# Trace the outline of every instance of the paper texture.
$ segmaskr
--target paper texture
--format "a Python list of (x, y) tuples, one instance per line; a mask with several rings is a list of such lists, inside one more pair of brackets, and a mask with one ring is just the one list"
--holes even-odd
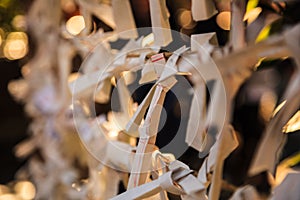
[(205, 127), (206, 111), (206, 88), (204, 83), (200, 84), (197, 84), (194, 89), (194, 94), (190, 110), (190, 113), (187, 128), (185, 142), (190, 146), (199, 151), (200, 151), (203, 143)]
[(112, 5), (114, 20), (116, 24), (116, 31), (119, 33), (119, 37), (125, 39), (133, 38), (137, 38), (138, 36), (134, 18), (129, 0), (112, 0)]
[[(135, 157), (131, 176), (130, 177), (128, 187), (130, 189), (139, 185), (145, 183), (148, 173), (145, 167), (149, 166), (149, 159), (146, 159), (144, 153), (148, 153), (154, 150), (147, 148), (150, 145), (155, 143), (160, 117), (161, 111), (166, 93), (176, 82), (176, 81), (173, 77), (173, 81), (168, 83), (168, 85), (158, 85), (155, 89), (149, 108), (144, 124), (139, 128), (139, 132), (140, 138)], [(164, 81), (165, 82), (168, 80)]]
[(211, 0), (192, 0), (192, 15), (194, 20), (197, 21), (206, 20), (210, 18), (217, 13), (217, 11), (215, 7), (214, 2)]
[(142, 72), (142, 76), (139, 82), (139, 84), (141, 84), (149, 82), (156, 80), (160, 77), (166, 63), (166, 61), (163, 53), (161, 53), (159, 54), (153, 55), (149, 61), (143, 66)]
[(164, 190), (165, 190), (173, 194), (184, 195), (184, 199), (191, 199), (191, 195), (192, 195), (203, 190), (205, 188), (201, 184), (191, 173), (192, 171), (184, 164), (179, 161), (175, 161), (170, 163), (168, 167), (169, 171), (163, 174), (156, 179), (152, 181), (128, 190), (125, 192), (111, 199), (113, 200), (124, 199), (142, 199), (147, 198), (156, 194)]
[(150, 8), (151, 20), (152, 30), (154, 34), (154, 45), (157, 46), (167, 46), (172, 40), (172, 36), (169, 21), (169, 14), (168, 10), (166, 6), (166, 0), (149, 0)]
[(113, 18), (113, 12), (112, 7), (106, 4), (100, 4), (96, 2), (98, 1), (92, 0), (76, 0), (77, 3), (83, 8), (91, 14), (92, 14), (99, 18), (100, 19), (109, 26), (113, 28), (116, 28), (116, 25)]

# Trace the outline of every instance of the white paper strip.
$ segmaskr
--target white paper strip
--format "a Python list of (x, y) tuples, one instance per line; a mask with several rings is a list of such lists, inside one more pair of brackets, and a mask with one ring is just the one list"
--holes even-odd
[(152, 30), (154, 34), (154, 45), (159, 47), (163, 46), (167, 46), (172, 40), (172, 36), (169, 21), (169, 13), (166, 4), (166, 0), (149, 0), (151, 18)]
[(119, 34), (119, 37), (125, 39), (136, 38), (139, 36), (138, 35), (131, 7), (129, 0), (112, 0), (112, 5), (114, 20), (116, 24), (116, 30)]
[(179, 58), (182, 54), (188, 50), (190, 49), (185, 47), (187, 46), (182, 46), (182, 47), (173, 52), (173, 53), (167, 61), (162, 73), (158, 81), (159, 82), (161, 82), (175, 75), (179, 72), (177, 65), (177, 62)]
[(139, 84), (144, 84), (142, 83), (150, 82), (156, 80), (160, 77), (166, 63), (163, 52), (152, 56), (149, 62), (146, 63), (143, 67), (142, 72), (142, 76), (139, 82)]
[(185, 195), (186, 200), (193, 195), (198, 193), (204, 189), (203, 185), (192, 175), (191, 176), (192, 171), (183, 163), (177, 160), (169, 164), (169, 171), (158, 177), (158, 179), (152, 181), (139, 186), (129, 190), (113, 198), (112, 200), (135, 199), (144, 199), (152, 196), (164, 190), (169, 192), (173, 194), (181, 195)]
[(202, 83), (204, 84), (199, 84), (195, 85), (193, 98), (190, 110), (190, 113), (187, 128), (185, 142), (191, 147), (192, 147), (200, 152), (203, 142), (204, 137), (203, 139), (205, 129), (206, 107), (206, 88), (204, 82)]
[[(144, 184), (148, 175), (147, 167), (150, 163), (149, 159), (146, 159), (145, 154), (149, 153), (154, 150), (147, 148), (152, 145), (155, 144), (158, 127), (162, 108), (166, 93), (165, 88), (160, 85), (158, 85), (155, 90), (153, 97), (151, 101), (147, 115), (143, 126), (139, 128), (140, 138), (139, 143), (137, 147), (137, 153), (134, 159), (133, 169), (129, 180), (128, 189), (130, 189), (139, 185)], [(170, 87), (174, 84), (173, 83)]]
[(217, 11), (215, 7), (214, 2), (211, 0), (192, 0), (192, 15), (194, 20), (197, 21), (206, 20), (210, 18), (217, 13)]
[(76, 0), (80, 7), (82, 7), (92, 14), (99, 18), (100, 19), (105, 23), (111, 27), (115, 29), (116, 25), (113, 18), (113, 14), (112, 7), (106, 4), (100, 4), (96, 2), (98, 1), (92, 0)]
[(231, 152), (238, 147), (238, 141), (234, 130), (233, 127), (229, 126), (230, 127), (224, 127), (221, 133), (220, 137), (217, 141), (216, 149), (211, 151), (209, 156), (211, 156), (212, 160), (208, 159), (208, 166), (213, 166), (213, 172), (210, 189), (209, 192), (209, 199), (214, 200), (218, 200), (221, 190), (222, 177), (224, 160), (229, 156)]

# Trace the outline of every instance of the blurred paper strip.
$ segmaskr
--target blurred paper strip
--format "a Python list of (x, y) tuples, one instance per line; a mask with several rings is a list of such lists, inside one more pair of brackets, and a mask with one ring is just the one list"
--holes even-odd
[(249, 24), (247, 28), (246, 29), (246, 39), (249, 44), (251, 43), (255, 43), (256, 40), (261, 31), (266, 27), (270, 25), (277, 20), (281, 18), (281, 17), (279, 14), (271, 12), (272, 11), (265, 11), (263, 10), (256, 19), (253, 23)]
[(202, 145), (205, 128), (204, 124), (205, 120), (206, 102), (206, 88), (204, 83), (200, 84), (197, 84), (195, 88), (194, 89), (194, 95), (191, 106), (190, 112), (187, 129), (185, 141), (188, 145), (199, 151), (200, 151)]
[(298, 45), (299, 43), (299, 36), (300, 24), (287, 31), (283, 34), (285, 43), (283, 46), (286, 46), (290, 51), (296, 63), (297, 69), (288, 86), (282, 98), (287, 100), (283, 108), (273, 117), (267, 126), (261, 140), (254, 157), (250, 168), (248, 173), (250, 176), (255, 175), (261, 172), (266, 171), (274, 172), (276, 164), (278, 160), (287, 136), (282, 133), (282, 129), (285, 125), (290, 119), (298, 110), (300, 103), (300, 99), (298, 94), (300, 89), (300, 61), (299, 56), (300, 49)]
[(244, 21), (243, 21), (246, 10), (247, 2), (244, 0), (233, 0), (231, 4), (231, 10), (230, 35), (230, 43), (232, 46), (233, 50), (236, 50), (244, 48), (246, 45), (246, 34), (244, 25)]
[(104, 23), (113, 28), (117, 27), (113, 19), (113, 14), (112, 7), (103, 3), (102, 4), (98, 4), (96, 1), (92, 0), (77, 0), (76, 3), (78, 3), (81, 8), (83, 8), (88, 12), (94, 15), (98, 18), (102, 20)]
[(300, 130), (300, 111), (298, 111), (288, 122), (283, 128), (283, 132), (287, 133), (294, 132)]
[(172, 43), (172, 36), (169, 21), (169, 13), (166, 4), (166, 0), (149, 0), (152, 28), (154, 35), (154, 44), (157, 46), (167, 46), (171, 41)]
[(235, 191), (233, 195), (230, 199), (231, 200), (246, 200), (261, 199), (258, 193), (254, 187), (250, 185), (246, 185), (246, 186), (240, 188)]
[(214, 2), (211, 0), (192, 0), (192, 15), (194, 20), (197, 21), (206, 20), (208, 19), (217, 13), (217, 11), (215, 7)]
[(271, 200), (292, 199), (299, 199), (300, 195), (300, 189), (299, 191), (300, 185), (300, 173), (298, 172), (292, 172), (294, 173), (289, 173), (285, 178), (281, 184), (274, 189), (274, 194)]
[(112, 5), (114, 20), (116, 24), (116, 29), (119, 34), (119, 37), (124, 39), (137, 38), (138, 36), (137, 29), (136, 31), (136, 26), (134, 18), (129, 0), (112, 0)]

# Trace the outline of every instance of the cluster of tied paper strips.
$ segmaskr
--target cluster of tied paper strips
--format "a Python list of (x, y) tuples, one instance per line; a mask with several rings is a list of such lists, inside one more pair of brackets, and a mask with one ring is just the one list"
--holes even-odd
[[(255, 43), (256, 37), (263, 28), (278, 17), (271, 13), (267, 14), (245, 27), (244, 16), (247, 1), (239, 0), (227, 1), (192, 0), (192, 12), (195, 20), (204, 20), (217, 13), (214, 5), (231, 10), (232, 21), (229, 44), (222, 48), (209, 44), (214, 33), (191, 35), (191, 49), (184, 46), (173, 52), (167, 53), (157, 53), (160, 48), (172, 42), (172, 36), (168, 19), (169, 16), (165, 0), (149, 0), (151, 19), (154, 41), (148, 42), (143, 38), (139, 38), (130, 6), (129, 0), (116, 0), (99, 2), (95, 0), (35, 0), (27, 16), (28, 27), (36, 44), (34, 56), (22, 69), (24, 79), (14, 81), (9, 84), (9, 89), (16, 99), (24, 102), (26, 111), (32, 119), (30, 127), (31, 137), (16, 147), (16, 156), (23, 158), (32, 155), (26, 167), (18, 172), (18, 179), (32, 181), (37, 189), (35, 199), (168, 199), (167, 193), (178, 195), (183, 199), (219, 199), (223, 183), (222, 176), (223, 162), (239, 145), (234, 128), (230, 125), (232, 101), (241, 84), (250, 76), (261, 58), (273, 58), (292, 57), (298, 67), (289, 84), (283, 97), (285, 103), (281, 108), (270, 120), (255, 153), (249, 172), (250, 177), (265, 171), (273, 173), (276, 168), (279, 154), (287, 136), (282, 132), (283, 128), (298, 110), (300, 103), (300, 25), (295, 26), (284, 32), (270, 37), (262, 42)], [(186, 143), (207, 157), (198, 172), (191, 170), (188, 165), (175, 159), (171, 152), (162, 154), (155, 145), (162, 108), (166, 94), (176, 82), (176, 76), (187, 75), (193, 84), (194, 92), (186, 134)], [(61, 16), (63, 8), (71, 3), (78, 4), (86, 26), (77, 37), (67, 32)], [(274, 186), (270, 199), (294, 199), (300, 196), (299, 190), (290, 188), (290, 183), (299, 188), (300, 174), (294, 170)], [(140, 84), (155, 82), (147, 95), (140, 105), (134, 103), (128, 89), (127, 73), (141, 71)], [(113, 81), (117, 89), (121, 107), (120, 112), (111, 111), (107, 116), (93, 116), (91, 108), (94, 102), (102, 103), (109, 102)], [(267, 198), (261, 196), (252, 185), (246, 185), (240, 188), (235, 188), (231, 200)], [(113, 28), (114, 32), (92, 31), (93, 27), (92, 16), (95, 16)], [(71, 73), (73, 56), (78, 53), (84, 59), (80, 73)], [(111, 49), (109, 43), (117, 37), (131, 40), (120, 50)], [(216, 81), (208, 106), (206, 102), (206, 83), (212, 80)], [(118, 194), (120, 181), (126, 188), (125, 193)], [(280, 168), (289, 167), (285, 162)]]

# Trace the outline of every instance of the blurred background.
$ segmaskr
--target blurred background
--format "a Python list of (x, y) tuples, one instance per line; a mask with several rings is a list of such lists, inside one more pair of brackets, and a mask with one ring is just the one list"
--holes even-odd
[[(10, 80), (17, 79), (21, 77), (22, 66), (30, 59), (34, 50), (34, 45), (30, 39), (30, 34), (26, 29), (26, 13), (33, 0), (0, 0), (0, 112), (0, 184), (5, 184), (13, 180), (15, 172), (27, 161), (17, 159), (14, 155), (14, 146), (23, 139), (27, 137), (27, 130), (30, 120), (24, 112), (22, 104), (16, 103), (9, 93), (8, 90)], [(232, 121), (235, 128), (239, 133), (243, 143), (227, 160), (225, 164), (225, 174), (228, 174), (227, 179), (235, 185), (241, 185), (246, 180), (246, 173), (256, 146), (264, 129), (267, 119), (275, 105), (279, 105), (281, 96), (293, 73), (294, 65), (293, 61), (289, 59), (263, 61), (259, 64), (257, 70), (252, 76), (241, 88), (236, 98), (234, 115)], [(217, 23), (217, 14), (207, 20), (197, 22), (193, 21), (191, 14), (191, 0), (167, 0), (167, 4), (170, 14), (170, 20), (171, 28), (189, 36), (192, 34), (216, 32), (218, 42), (220, 46), (224, 46), (228, 40), (229, 34), (229, 25)], [(282, 16), (282, 18), (276, 22), (262, 33), (262, 37), (266, 37), (274, 32), (280, 31), (292, 24), (295, 24), (300, 21), (300, 4), (298, 1), (287, 3), (281, 8), (267, 1), (255, 1), (258, 7), (268, 10)], [(64, 9), (64, 17), (67, 24), (67, 30), (72, 34), (78, 34), (84, 27), (84, 23), (77, 7), (73, 4), (65, 4)], [(137, 28), (151, 26), (149, 6), (147, 0), (130, 0)], [(300, 134), (297, 134), (299, 127), (289, 133), (289, 138), (283, 153), (282, 158), (286, 157), (300, 151)], [(180, 159), (189, 164), (195, 169), (202, 163), (197, 158), (197, 153), (194, 149), (189, 149)], [(98, 28), (102, 28), (106, 31), (113, 30), (100, 20), (95, 18), (95, 22)], [(82, 60), (79, 56), (74, 59), (74, 72), (79, 67)], [(157, 140), (162, 143), (157, 145), (162, 146), (169, 141), (171, 136), (165, 136)], [(166, 129), (172, 127), (172, 121), (166, 124)], [(240, 177), (239, 179), (234, 179), (232, 175)], [(135, 101), (140, 101), (137, 96)], [(263, 185), (261, 190), (265, 189)]]

